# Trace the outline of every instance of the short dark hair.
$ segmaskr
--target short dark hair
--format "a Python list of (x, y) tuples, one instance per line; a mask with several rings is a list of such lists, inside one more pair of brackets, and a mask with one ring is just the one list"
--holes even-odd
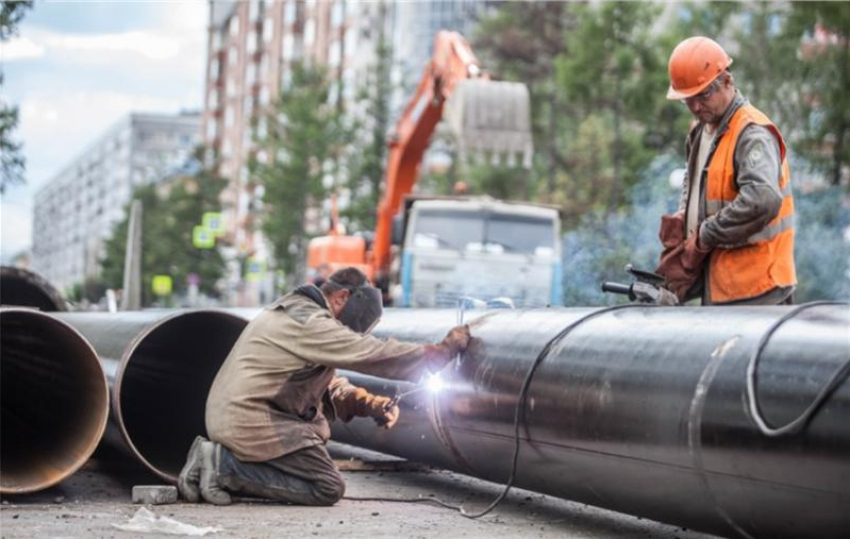
[(347, 267), (334, 272), (320, 287), (321, 291), (327, 294), (340, 290), (358, 288), (368, 283), (368, 277), (361, 271), (354, 267)]

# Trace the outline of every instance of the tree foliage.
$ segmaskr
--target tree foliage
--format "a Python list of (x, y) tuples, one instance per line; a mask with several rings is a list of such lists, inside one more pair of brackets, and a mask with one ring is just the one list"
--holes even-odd
[[(14, 132), (18, 124), (18, 110), (17, 106), (11, 106), (0, 100), (0, 195), (12, 185), (25, 183), (25, 159), (22, 153), (23, 144), (15, 139)], [(17, 34), (19, 24), (27, 10), (32, 7), (32, 1), (8, 1), (4, 0), (0, 9), (0, 44)], [(0, 67), (0, 87), (2, 87), (4, 76)]]
[[(192, 272), (200, 277), (199, 291), (211, 297), (219, 297), (218, 282), (224, 275), (225, 263), (218, 249), (200, 249), (193, 246), (192, 236), (194, 227), (201, 224), (204, 212), (220, 212), (219, 195), (228, 182), (205, 167), (200, 167), (200, 152), (196, 157), (199, 171), (193, 175), (178, 176), (160, 184), (139, 186), (135, 191), (132, 199), (142, 201), (142, 259), (141, 263), (142, 295), (142, 305), (147, 306), (152, 305), (156, 299), (151, 289), (153, 275), (170, 275), (173, 282), (173, 294), (180, 295), (186, 292), (188, 287), (187, 278)], [(125, 208), (125, 218), (114, 227), (112, 237), (106, 242), (101, 275), (104, 284), (110, 288), (119, 289), (123, 286), (123, 277), (130, 203)]]
[(279, 98), (265, 117), (265, 135), (257, 139), (258, 157), (251, 162), (252, 177), (262, 188), (262, 232), (272, 248), (274, 261), (277, 269), (294, 278), (294, 282), (302, 282), (308, 237), (305, 228), (308, 209), (319, 207), (327, 194), (326, 183), (333, 184), (331, 172), (334, 158), (349, 138), (340, 109), (329, 103), (330, 84), (325, 69), (314, 65), (294, 64), (291, 85), (281, 91)]
[[(672, 168), (684, 166), (682, 143), (692, 118), (684, 106), (666, 100), (667, 60), (676, 43), (692, 35), (713, 36), (736, 60), (731, 69), (741, 92), (778, 124), (791, 151), (792, 175), (799, 204), (797, 261), (800, 280), (799, 298), (824, 298), (847, 293), (847, 272), (819, 249), (806, 247), (812, 234), (829, 238), (831, 249), (846, 259), (847, 243), (841, 236), (847, 224), (828, 218), (835, 208), (816, 209), (828, 201), (809, 191), (817, 186), (806, 179), (809, 164), (822, 171), (834, 186), (847, 182), (850, 117), (850, 4), (844, 2), (685, 2), (679, 3), (573, 2), (563, 3), (505, 4), (483, 20), (472, 43), (483, 65), (502, 77), (528, 84), (532, 97), (534, 135), (537, 154), (530, 182), (538, 199), (562, 206), (568, 232), (565, 238), (565, 295), (568, 304), (615, 302), (596, 291), (602, 278), (623, 278), (622, 265), (627, 261), (653, 266), (658, 249), (656, 234), (661, 209), (672, 203), (667, 177)], [(848, 191), (832, 190), (833, 204), (846, 210)], [(635, 192), (651, 192), (650, 185), (658, 185), (658, 199), (635, 198)]]

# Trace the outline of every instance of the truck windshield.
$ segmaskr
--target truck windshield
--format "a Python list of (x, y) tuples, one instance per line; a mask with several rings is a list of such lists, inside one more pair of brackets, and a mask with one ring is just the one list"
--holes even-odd
[(413, 243), (416, 248), (447, 249), (459, 251), (480, 251), (528, 254), (552, 254), (554, 250), (554, 237), (555, 233), (553, 221), (548, 219), (501, 213), (448, 210), (428, 210), (419, 212), (416, 219), (413, 237)]
[(484, 215), (476, 212), (445, 210), (420, 211), (416, 219), (416, 227), (413, 238), (414, 247), (441, 249), (450, 249), (460, 251), (465, 251), (469, 245), (480, 243), (484, 234)]
[(525, 254), (552, 254), (554, 250), (554, 226), (552, 220), (548, 219), (506, 214), (491, 214), (487, 222), (485, 244), (493, 244), (501, 246), (507, 252), (513, 252)]

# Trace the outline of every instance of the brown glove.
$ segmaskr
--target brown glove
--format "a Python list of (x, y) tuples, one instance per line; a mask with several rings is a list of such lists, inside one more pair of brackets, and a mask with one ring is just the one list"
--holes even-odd
[(661, 224), (659, 232), (659, 238), (663, 246), (667, 249), (675, 248), (684, 242), (684, 215), (682, 211), (677, 213), (668, 215), (663, 215), (661, 219)]
[(357, 387), (346, 396), (346, 400), (353, 405), (353, 415), (359, 417), (371, 417), (375, 419), (378, 424), (386, 428), (390, 428), (395, 425), (399, 417), (400, 411), (397, 405), (392, 405), (392, 398), (375, 395), (370, 393), (365, 389)]
[(657, 272), (665, 276), (667, 281), (667, 288), (677, 296), (680, 302), (684, 302), (687, 291), (691, 288), (698, 278), (702, 270), (702, 263), (711, 250), (700, 247), (697, 234), (692, 234), (685, 243), (663, 255)]
[(469, 327), (467, 324), (462, 326), (457, 326), (451, 329), (441, 342), (440, 345), (446, 347), (449, 353), (449, 357), (450, 359), (454, 357), (459, 353), (463, 353), (468, 346), (471, 337)]

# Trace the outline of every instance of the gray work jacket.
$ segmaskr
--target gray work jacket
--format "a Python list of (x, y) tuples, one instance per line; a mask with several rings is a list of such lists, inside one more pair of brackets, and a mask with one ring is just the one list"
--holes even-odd
[[(744, 245), (747, 239), (761, 230), (779, 214), (783, 199), (780, 184), (782, 169), (782, 159), (778, 140), (768, 128), (754, 124), (745, 128), (739, 137), (735, 150), (734, 159), (736, 173), (735, 178), (738, 194), (734, 201), (709, 218), (707, 214), (705, 192), (708, 170), (719, 142), (728, 130), (730, 119), (737, 109), (748, 102), (737, 90), (735, 98), (720, 122), (703, 169), (698, 171), (698, 151), (704, 124), (697, 124), (690, 132), (686, 140), (686, 152), (687, 166), (679, 208), (684, 214), (684, 221), (688, 222), (688, 202), (691, 195), (692, 178), (701, 177), (698, 208), (699, 240), (702, 247), (711, 248)], [(702, 277), (688, 293), (687, 298), (701, 297), (704, 305), (711, 304), (708, 290), (709, 266), (706, 259)], [(772, 290), (745, 303), (776, 304), (781, 302), (793, 292), (793, 287)], [(760, 157), (754, 160), (749, 157), (755, 155)]]
[[(328, 310), (306, 296), (290, 293), (269, 306), (247, 326), (218, 372), (208, 396), (206, 407), (206, 427), (210, 439), (226, 446), (239, 460), (255, 462), (270, 460), (307, 447), (325, 443), (330, 435), (328, 420), (335, 416), (333, 403), (337, 395), (350, 387), (344, 378), (335, 377), (335, 368), (342, 368), (388, 378), (416, 381), (428, 370), (439, 370), (449, 358), (443, 347), (381, 340), (370, 335), (359, 334), (338, 322)], [(350, 414), (341, 412), (340, 416), (350, 418)]]

